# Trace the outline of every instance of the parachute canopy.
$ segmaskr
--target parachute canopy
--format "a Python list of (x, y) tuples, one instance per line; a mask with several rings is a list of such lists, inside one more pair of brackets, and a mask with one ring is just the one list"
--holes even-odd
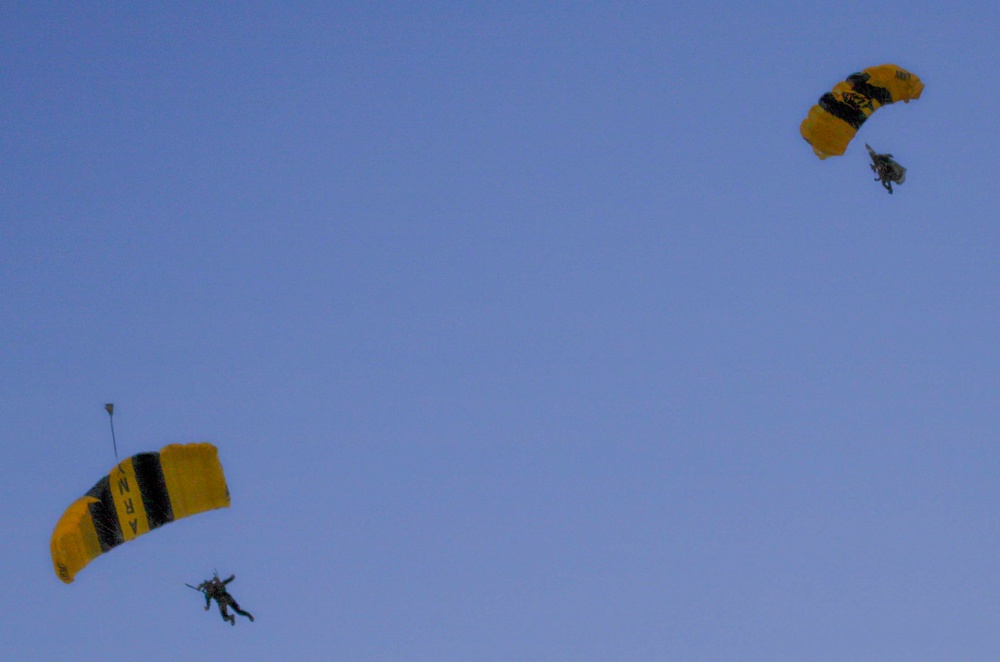
[(860, 127), (876, 110), (885, 105), (900, 101), (907, 102), (920, 97), (924, 86), (917, 76), (893, 64), (883, 64), (855, 73), (833, 87), (832, 91), (821, 96), (817, 105), (813, 106), (799, 128), (804, 139), (811, 144), (815, 153), (820, 159), (842, 155)]
[(120, 544), (177, 519), (230, 505), (230, 496), (216, 447), (208, 443), (170, 444), (157, 452), (141, 453), (121, 461), (87, 493), (68, 507), (56, 526), (51, 539), (51, 554), (56, 573), (63, 582), (71, 583), (78, 572), (97, 556)]

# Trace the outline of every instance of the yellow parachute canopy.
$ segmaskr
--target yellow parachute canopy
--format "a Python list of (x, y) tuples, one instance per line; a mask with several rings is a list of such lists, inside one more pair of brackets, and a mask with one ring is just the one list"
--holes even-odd
[(208, 443), (170, 444), (157, 452), (140, 453), (120, 462), (87, 493), (68, 507), (56, 526), (51, 539), (51, 554), (56, 573), (63, 582), (71, 583), (78, 572), (96, 557), (118, 545), (174, 520), (210, 510), (230, 506), (230, 497), (216, 447)]
[(920, 97), (924, 86), (917, 76), (893, 64), (886, 64), (865, 69), (850, 76), (820, 98), (818, 104), (813, 106), (800, 126), (800, 132), (804, 139), (811, 144), (815, 153), (820, 159), (842, 155), (862, 124), (880, 107), (900, 101), (907, 102)]

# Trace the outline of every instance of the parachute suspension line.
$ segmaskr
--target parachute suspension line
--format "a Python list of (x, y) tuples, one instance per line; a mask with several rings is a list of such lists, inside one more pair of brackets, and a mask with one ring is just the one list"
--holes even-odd
[(109, 415), (112, 437), (113, 441), (113, 445), (116, 461), (118, 460), (117, 447), (113, 421), (114, 404), (112, 403), (105, 404), (105, 409)]

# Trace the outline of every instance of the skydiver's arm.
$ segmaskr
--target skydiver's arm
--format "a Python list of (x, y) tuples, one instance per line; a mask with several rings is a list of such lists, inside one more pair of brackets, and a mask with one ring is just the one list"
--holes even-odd
[(229, 583), (235, 579), (235, 575), (231, 575), (231, 577), (223, 581), (224, 584), (228, 584)]

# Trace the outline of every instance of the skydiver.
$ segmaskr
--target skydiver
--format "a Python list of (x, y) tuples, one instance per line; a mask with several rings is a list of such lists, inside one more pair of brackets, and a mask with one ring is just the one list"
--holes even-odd
[(216, 573), (212, 579), (202, 582), (196, 589), (204, 593), (206, 603), (204, 609), (209, 610), (212, 598), (216, 600), (223, 619), (229, 621), (231, 625), (235, 626), (235, 615), (228, 614), (227, 605), (231, 606), (236, 613), (249, 618), (252, 623), (255, 619), (250, 613), (241, 609), (236, 601), (227, 591), (226, 585), (235, 579), (235, 574), (225, 580), (221, 580)]
[(890, 194), (894, 193), (891, 184), (892, 183), (902, 184), (905, 180), (906, 169), (892, 159), (892, 154), (878, 154), (866, 143), (866, 147), (873, 162), (870, 166), (872, 170), (877, 176), (875, 180), (880, 181)]

